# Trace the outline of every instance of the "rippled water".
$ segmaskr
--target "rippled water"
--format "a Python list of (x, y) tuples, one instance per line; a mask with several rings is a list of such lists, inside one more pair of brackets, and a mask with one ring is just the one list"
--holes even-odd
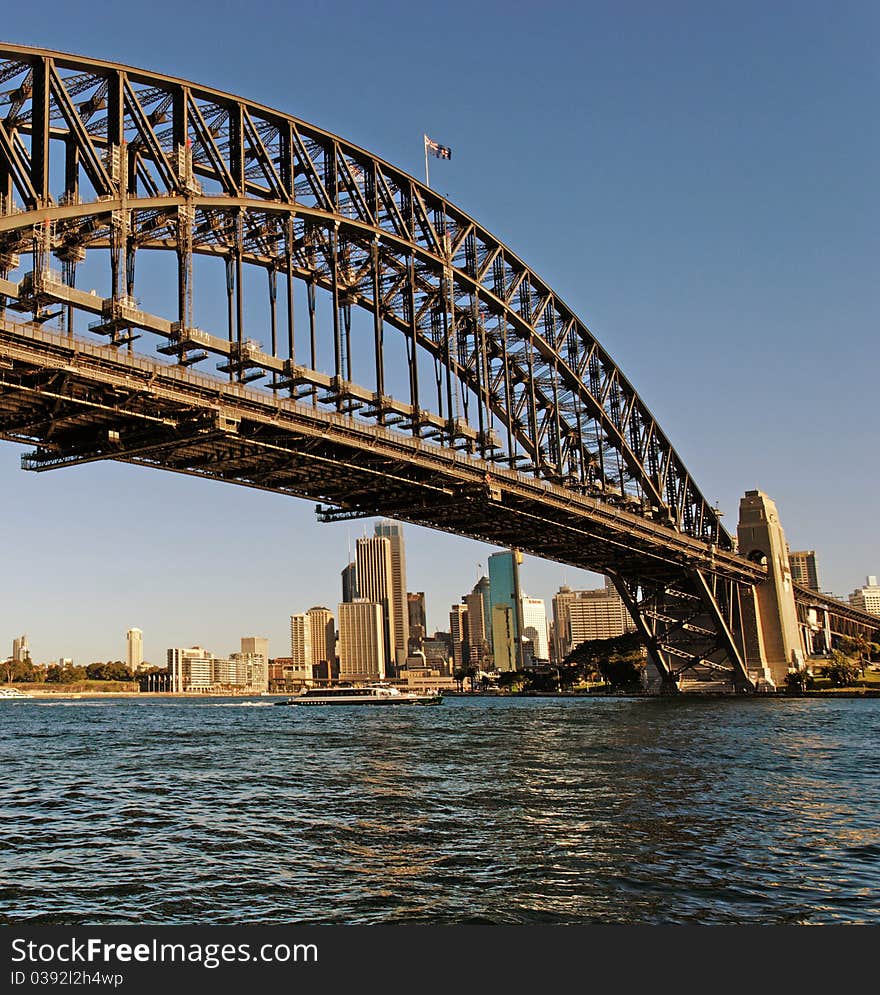
[(146, 699), (0, 703), (3, 831), (0, 840), (0, 924), (55, 924), (582, 923), (880, 923), (880, 700), (827, 701), (461, 698), (434, 708), (279, 709), (264, 701)]

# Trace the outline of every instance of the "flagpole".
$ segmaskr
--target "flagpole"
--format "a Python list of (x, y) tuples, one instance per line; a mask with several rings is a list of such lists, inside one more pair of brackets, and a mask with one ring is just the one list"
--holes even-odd
[(425, 159), (426, 186), (429, 186), (429, 177), (428, 154), (428, 148), (427, 135), (423, 134), (424, 143)]

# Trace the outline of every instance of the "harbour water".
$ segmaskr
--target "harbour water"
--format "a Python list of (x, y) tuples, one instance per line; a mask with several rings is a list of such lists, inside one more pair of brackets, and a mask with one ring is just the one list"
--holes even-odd
[(3, 840), (0, 849), (0, 923), (20, 925), (336, 924), (880, 923), (880, 700), (724, 700), (459, 698), (434, 708), (276, 708), (270, 699), (16, 700), (0, 704)]

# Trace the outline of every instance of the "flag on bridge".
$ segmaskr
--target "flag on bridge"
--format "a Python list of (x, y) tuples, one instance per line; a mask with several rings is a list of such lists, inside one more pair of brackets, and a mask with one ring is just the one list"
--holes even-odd
[(425, 133), (424, 137), (426, 149), (428, 151), (436, 157), (442, 159), (450, 160), (452, 152), (451, 147), (440, 144), (432, 140)]

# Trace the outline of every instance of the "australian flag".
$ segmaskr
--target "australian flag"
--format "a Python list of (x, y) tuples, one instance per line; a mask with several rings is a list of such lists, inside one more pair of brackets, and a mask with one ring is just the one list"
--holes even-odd
[(425, 135), (424, 137), (427, 150), (436, 157), (442, 159), (450, 160), (452, 152), (450, 147), (437, 143)]

